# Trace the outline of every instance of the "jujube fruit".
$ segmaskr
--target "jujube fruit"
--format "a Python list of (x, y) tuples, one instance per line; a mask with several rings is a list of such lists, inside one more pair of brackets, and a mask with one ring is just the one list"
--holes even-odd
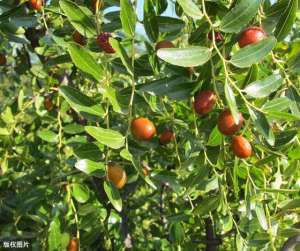
[(107, 32), (102, 32), (97, 38), (97, 43), (101, 49), (107, 53), (111, 54), (114, 53), (115, 53), (115, 51), (112, 47), (109, 41), (109, 38), (112, 37), (111, 33)]
[(115, 163), (110, 163), (108, 164), (107, 173), (107, 177), (109, 181), (113, 183), (116, 188), (120, 189), (124, 187), (126, 183), (127, 179), (127, 176), (125, 170), (119, 165)]
[[(216, 42), (220, 42), (224, 41), (223, 35), (219, 32), (214, 32), (215, 36), (215, 40)], [(213, 40), (213, 37), (212, 32), (209, 32), (208, 34), (208, 38), (211, 40)]]
[(4, 66), (7, 62), (6, 57), (4, 54), (0, 54), (0, 66)]
[(194, 104), (194, 108), (196, 112), (200, 115), (204, 115), (208, 113), (213, 109), (216, 102), (216, 96), (213, 92), (209, 90), (205, 90), (198, 93), (195, 98)]
[(160, 135), (159, 140), (159, 141), (161, 145), (165, 145), (171, 142), (171, 141), (175, 139), (175, 133), (173, 131), (169, 130), (166, 130)]
[(52, 110), (54, 105), (53, 104), (52, 100), (50, 96), (46, 96), (44, 99), (44, 106), (47, 111), (51, 111)]
[(248, 140), (242, 136), (233, 136), (232, 141), (232, 149), (235, 155), (240, 158), (247, 158), (251, 156), (252, 152), (252, 147)]
[(43, 0), (30, 0), (29, 2), (29, 6), (34, 9), (38, 11), (40, 11), (42, 9), (44, 2), (43, 4)]
[(86, 38), (77, 31), (75, 31), (72, 35), (73, 41), (83, 46), (86, 44)]
[(68, 251), (78, 251), (78, 242), (77, 238), (73, 238), (71, 239), (70, 239), (68, 247)]
[(263, 28), (259, 27), (250, 27), (242, 31), (238, 43), (240, 48), (242, 48), (248, 45), (257, 43), (258, 42), (264, 39), (267, 35)]
[(156, 129), (153, 123), (149, 120), (145, 118), (140, 117), (133, 120), (131, 124), (131, 131), (134, 137), (139, 140), (151, 140), (155, 133), (156, 133)]
[(155, 49), (156, 51), (160, 49), (167, 48), (173, 48), (174, 46), (174, 45), (171, 41), (165, 40), (161, 40), (163, 41), (158, 42), (155, 47)]
[(238, 124), (236, 124), (230, 110), (225, 110), (219, 115), (218, 122), (218, 128), (221, 133), (225, 135), (230, 136), (234, 134), (240, 130), (244, 121), (244, 119), (241, 113), (238, 114), (239, 118)]

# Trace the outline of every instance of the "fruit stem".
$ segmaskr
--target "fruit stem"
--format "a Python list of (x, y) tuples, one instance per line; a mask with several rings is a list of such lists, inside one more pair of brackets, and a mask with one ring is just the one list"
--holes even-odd
[[(128, 151), (128, 137), (130, 130), (133, 112), (132, 113), (133, 105), (135, 90), (135, 72), (134, 68), (135, 52), (135, 31), (132, 37), (132, 42), (131, 47), (132, 45), (131, 52), (131, 62), (132, 66), (131, 83), (131, 88), (132, 86), (130, 100), (128, 107), (128, 125), (126, 135), (126, 148)], [(136, 10), (137, 4), (135, 0), (134, 6), (134, 10)]]
[(210, 25), (212, 32), (212, 44), (222, 62), (224, 70), (225, 76), (225, 77), (228, 81), (238, 92), (246, 104), (263, 113), (265, 113), (260, 109), (258, 108), (248, 101), (242, 92), (234, 82), (231, 78), (228, 71), (227, 66), (227, 62), (228, 62), (220, 51), (218, 47), (217, 46), (215, 38), (215, 32), (213, 24), (206, 11), (205, 0), (202, 0), (203, 12), (204, 15)]

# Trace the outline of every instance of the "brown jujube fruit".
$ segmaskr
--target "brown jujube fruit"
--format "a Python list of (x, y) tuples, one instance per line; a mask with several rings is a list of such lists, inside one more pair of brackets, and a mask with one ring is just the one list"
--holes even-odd
[(208, 90), (204, 90), (206, 91), (202, 91), (195, 97), (194, 106), (195, 111), (200, 115), (204, 115), (208, 113), (213, 109), (216, 102), (216, 96), (213, 91)]
[(115, 163), (110, 163), (108, 164), (107, 173), (107, 177), (109, 181), (113, 183), (116, 188), (120, 189), (124, 187), (126, 183), (127, 179), (127, 176), (125, 170), (119, 165)]
[(77, 238), (73, 238), (71, 239), (70, 239), (68, 247), (68, 251), (78, 251), (78, 242)]
[(218, 124), (218, 128), (221, 133), (227, 136), (230, 136), (234, 134), (240, 130), (243, 124), (244, 120), (244, 119), (241, 113), (238, 114), (239, 118), (239, 120), (238, 124), (236, 124), (230, 110), (224, 110), (219, 116), (217, 124)]
[(155, 49), (156, 51), (160, 49), (167, 48), (173, 48), (174, 46), (174, 45), (171, 41), (165, 40), (161, 40), (163, 41), (158, 42), (155, 47)]
[(242, 158), (247, 158), (251, 156), (252, 152), (252, 147), (248, 140), (242, 136), (233, 136), (232, 141), (232, 148), (233, 152), (237, 157)]
[(169, 130), (166, 130), (160, 135), (159, 140), (159, 141), (161, 145), (165, 145), (171, 142), (171, 141), (175, 139), (175, 133), (173, 131)]
[(7, 62), (6, 57), (5, 55), (1, 53), (0, 56), (0, 66), (2, 66), (6, 65)]
[(83, 36), (77, 31), (75, 31), (72, 35), (73, 41), (83, 46), (86, 45), (86, 38)]

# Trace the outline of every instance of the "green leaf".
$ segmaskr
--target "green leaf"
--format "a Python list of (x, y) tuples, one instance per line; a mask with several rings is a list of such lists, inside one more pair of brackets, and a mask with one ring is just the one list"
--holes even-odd
[(260, 0), (240, 0), (238, 4), (225, 15), (221, 21), (220, 27), (221, 31), (228, 33), (237, 33), (249, 23), (256, 14), (258, 10), (260, 4)]
[(88, 201), (90, 194), (89, 188), (85, 185), (79, 184), (76, 184), (76, 183), (72, 185), (72, 196), (80, 203), (84, 203)]
[(245, 79), (241, 87), (242, 88), (255, 81), (258, 79), (258, 73), (259, 69), (257, 65), (255, 64), (251, 66)]
[(96, 144), (92, 143), (85, 143), (87, 144), (83, 144), (73, 150), (77, 158), (82, 159), (87, 159), (95, 161), (100, 161), (101, 159), (101, 152), (99, 148)]
[(153, 5), (151, 2), (151, 0), (144, 0), (144, 15), (143, 24), (147, 35), (152, 42), (156, 42), (158, 38), (159, 32), (158, 24), (156, 19), (155, 12)]
[(14, 116), (12, 112), (11, 107), (7, 106), (5, 110), (2, 112), (1, 117), (4, 123), (5, 122), (7, 124), (13, 124), (14, 122)]
[(257, 202), (255, 206), (255, 211), (259, 222), (261, 227), (263, 228), (261, 229), (268, 230), (268, 224), (267, 222), (265, 213), (262, 203)]
[(295, 115), (290, 113), (277, 111), (267, 111), (267, 118), (270, 120), (285, 121), (298, 121), (300, 120), (300, 116)]
[(126, 68), (129, 74), (132, 75), (133, 75), (133, 71), (132, 67), (131, 62), (125, 50), (122, 46), (116, 39), (110, 38), (109, 41), (111, 45), (116, 52), (117, 54), (120, 58), (123, 64)]
[(120, 152), (120, 156), (125, 159), (129, 161), (133, 162), (133, 157), (131, 153), (126, 149), (124, 149)]
[(99, 142), (109, 147), (114, 149), (118, 149), (124, 146), (125, 142), (125, 139), (123, 135), (116, 131), (109, 129), (105, 129), (100, 127), (86, 126), (85, 128), (86, 132), (96, 139)]
[(248, 95), (255, 98), (263, 98), (268, 96), (273, 92), (275, 91), (282, 85), (283, 81), (282, 77), (278, 74), (274, 74), (274, 75), (268, 77), (262, 80), (259, 80), (254, 82), (247, 86), (244, 90), (247, 94)]
[(288, 61), (288, 68), (290, 72), (295, 74), (300, 73), (300, 52), (298, 53)]
[(284, 201), (283, 204), (279, 205), (279, 206), (281, 209), (281, 211), (285, 211), (293, 209), (300, 208), (300, 199), (293, 199), (295, 200)]
[(96, 36), (97, 35), (95, 23), (93, 21), (92, 17), (93, 15), (89, 9), (85, 7), (77, 5), (79, 4), (68, 0), (60, 0), (59, 3), (62, 10), (63, 10), (71, 24), (72, 24), (77, 31), (86, 37), (92, 38)]
[(267, 112), (270, 111), (283, 111), (288, 109), (291, 101), (286, 97), (279, 97), (281, 98), (276, 98), (270, 101), (269, 101), (263, 105), (262, 109)]
[(73, 124), (69, 124), (65, 126), (64, 127), (63, 129), (65, 133), (70, 134), (79, 134), (83, 132), (84, 132), (84, 126), (80, 125), (76, 123), (71, 123)]
[(186, 14), (194, 19), (200, 19), (204, 16), (203, 15), (201, 11), (195, 3), (191, 0), (177, 0), (177, 2), (182, 8), (185, 13)]
[(251, 66), (252, 64), (260, 62), (265, 56), (269, 54), (269, 53), (274, 47), (276, 43), (276, 39), (272, 36), (271, 36), (255, 44), (249, 45), (243, 48), (238, 50), (232, 57), (230, 62), (234, 65), (240, 68), (243, 68)]
[(91, 160), (86, 159), (82, 159), (78, 161), (77, 161), (75, 165), (76, 168), (81, 171), (89, 175), (91, 174), (96, 176), (99, 177), (104, 177), (105, 175), (105, 166), (103, 163), (95, 162)]
[(180, 34), (181, 30), (185, 27), (185, 24), (183, 20), (176, 18), (169, 17), (165, 16), (156, 16), (159, 27), (159, 32), (161, 33), (173, 35), (174, 34)]
[(120, 196), (119, 192), (116, 187), (109, 182), (105, 181), (104, 184), (104, 189), (109, 199), (109, 200), (117, 211), (120, 212), (122, 211), (122, 200)]
[(60, 217), (55, 217), (51, 222), (49, 226), (48, 233), (48, 250), (51, 251), (61, 250), (61, 229), (60, 231), (61, 224), (59, 218)]
[(171, 224), (169, 232), (170, 232), (170, 238), (171, 242), (176, 244), (178, 245), (182, 243), (185, 239), (185, 233), (183, 225), (179, 222), (177, 222), (172, 224)]
[(167, 96), (172, 99), (179, 100), (186, 99), (190, 97), (194, 88), (196, 87), (196, 82), (193, 82), (184, 77), (180, 76), (172, 76), (174, 77), (160, 79), (149, 82), (146, 82), (145, 84), (137, 86), (137, 90), (144, 92), (149, 92), (147, 93), (153, 94), (157, 96)]
[(120, 17), (124, 31), (130, 36), (134, 36), (135, 31), (136, 19), (136, 15), (134, 10), (131, 4), (130, 0), (120, 0), (120, 7), (121, 9), (120, 13)]
[(175, 48), (161, 49), (157, 51), (157, 56), (168, 63), (179, 66), (186, 67), (192, 67), (202, 65), (208, 61), (210, 59), (211, 55), (211, 51), (209, 48), (198, 46), (192, 46), (194, 47), (182, 48)]
[(97, 116), (101, 116), (101, 118), (104, 114), (104, 111), (101, 105), (97, 104), (94, 99), (91, 98), (85, 95), (78, 90), (74, 88), (67, 86), (61, 86), (59, 89), (59, 93), (62, 95), (72, 108), (78, 112), (83, 112), (91, 114)]
[(255, 110), (253, 110), (248, 107), (249, 113), (252, 121), (255, 126), (256, 130), (264, 137), (271, 146), (273, 146), (275, 142), (275, 137), (264, 114), (259, 111)]
[(111, 86), (107, 86), (103, 94), (104, 99), (105, 98), (108, 98), (109, 101), (113, 107), (113, 110), (118, 113), (124, 113), (121, 107), (121, 106), (118, 101), (117, 94), (118, 91)]
[(10, 135), (10, 134), (7, 128), (0, 128), (0, 136), (6, 136)]
[(218, 207), (220, 203), (220, 196), (218, 195), (219, 196), (209, 197), (204, 199), (195, 209), (194, 213), (198, 215), (205, 215), (212, 211), (213, 211), (218, 208)]
[(292, 28), (293, 25), (297, 15), (298, 5), (298, 0), (285, 0), (286, 7), (283, 14), (281, 16), (277, 23), (276, 30), (275, 28), (274, 34), (278, 41), (280, 41), (284, 39), (289, 33)]
[(210, 134), (208, 141), (206, 145), (214, 147), (214, 146), (218, 146), (222, 144), (223, 140), (223, 136), (218, 129), (216, 125)]
[(85, 48), (79, 45), (74, 43), (70, 43), (68, 46), (68, 51), (70, 54), (71, 58), (73, 62), (79, 69), (95, 78), (98, 81), (100, 81), (103, 75), (103, 69), (101, 65), (97, 63), (97, 62), (91, 55), (88, 49)]
[(58, 141), (58, 135), (55, 133), (49, 130), (45, 129), (43, 130), (39, 130), (37, 133), (38, 137), (45, 141), (46, 141), (50, 143), (57, 143)]
[(236, 124), (240, 123), (239, 122), (239, 116), (237, 107), (236, 103), (235, 96), (231, 88), (227, 82), (226, 82), (224, 86), (225, 95), (227, 103), (230, 109), (232, 115)]
[(18, 109), (21, 111), (23, 107), (24, 96), (24, 92), (22, 88), (19, 92), (18, 99)]

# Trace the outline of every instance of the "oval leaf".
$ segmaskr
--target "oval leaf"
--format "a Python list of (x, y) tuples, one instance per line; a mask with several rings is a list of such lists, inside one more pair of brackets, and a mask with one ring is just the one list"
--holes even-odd
[(95, 78), (98, 81), (102, 78), (103, 74), (103, 69), (100, 64), (98, 64), (94, 58), (91, 55), (88, 50), (81, 46), (74, 43), (72, 43), (68, 45), (68, 50), (70, 54), (71, 58), (73, 62), (79, 69)]
[(209, 60), (211, 56), (211, 52), (209, 48), (197, 46), (193, 46), (195, 47), (181, 48), (175, 48), (161, 49), (157, 51), (157, 56), (168, 63), (179, 66), (186, 67), (192, 67), (201, 65), (205, 63)]
[(196, 4), (191, 0), (177, 0), (177, 2), (182, 8), (185, 13), (186, 14), (194, 19), (201, 19), (203, 16), (202, 12), (200, 10)]
[(155, 12), (152, 2), (151, 4), (151, 0), (145, 0), (144, 3), (144, 17), (143, 22), (146, 33), (149, 38), (152, 42), (156, 42), (158, 37), (159, 32), (158, 25), (155, 14)]
[(228, 12), (228, 13), (221, 21), (220, 29), (224, 32), (231, 33), (237, 33), (250, 22), (257, 12), (260, 4), (260, 0), (241, 0), (235, 7)]
[(232, 115), (236, 124), (240, 123), (239, 122), (239, 118), (238, 111), (236, 103), (235, 96), (231, 88), (227, 82), (226, 83), (224, 87), (225, 95), (227, 103), (230, 109)]
[(89, 175), (90, 174), (97, 174), (96, 176), (100, 177), (98, 176), (100, 175), (101, 177), (105, 176), (105, 165), (102, 163), (95, 162), (87, 159), (83, 159), (76, 162), (75, 167), (79, 170)]
[(244, 90), (247, 94), (248, 95), (255, 98), (261, 98), (269, 96), (271, 93), (275, 91), (282, 85), (283, 81), (282, 77), (278, 74), (277, 74), (264, 78), (266, 79), (256, 81), (247, 86)]
[(109, 182), (105, 181), (104, 184), (104, 189), (107, 195), (109, 200), (117, 211), (120, 212), (122, 211), (122, 201), (119, 192), (116, 187)]
[(73, 25), (76, 30), (86, 37), (92, 38), (97, 35), (95, 23), (91, 20), (94, 20), (91, 18), (93, 15), (89, 9), (85, 7), (81, 6), (78, 6), (78, 3), (75, 3), (71, 1), (65, 0), (60, 0), (59, 3), (62, 10), (63, 10), (71, 24)]
[(247, 46), (241, 49), (236, 53), (233, 56), (230, 62), (234, 65), (240, 68), (243, 68), (251, 66), (252, 64), (260, 62), (274, 47), (276, 43), (276, 41), (275, 37), (271, 36), (255, 44)]
[(253, 110), (248, 107), (249, 113), (254, 125), (257, 130), (267, 141), (271, 146), (273, 146), (275, 142), (275, 137), (264, 114), (256, 110)]
[(298, 7), (298, 0), (286, 0), (288, 1), (283, 1), (286, 5), (284, 12), (278, 21), (275, 29), (274, 34), (278, 41), (280, 41), (284, 39), (287, 36), (291, 29), (293, 25), (296, 18)]
[(80, 203), (85, 203), (89, 198), (89, 188), (85, 185), (77, 184), (73, 184), (72, 187), (72, 196)]
[(136, 16), (136, 15), (129, 0), (121, 0), (120, 3), (120, 9), (121, 7), (120, 16), (121, 20), (124, 31), (130, 36), (133, 36), (135, 32)]
[(63, 96), (70, 106), (78, 112), (85, 112), (94, 115), (103, 117), (104, 111), (101, 105), (96, 104), (96, 102), (91, 98), (85, 95), (78, 90), (74, 88), (67, 86), (61, 86), (59, 89), (59, 93)]
[(96, 139), (99, 142), (109, 147), (114, 149), (118, 149), (124, 146), (125, 140), (124, 136), (118, 132), (110, 129), (105, 129), (100, 127), (86, 126), (85, 128), (86, 132)]

